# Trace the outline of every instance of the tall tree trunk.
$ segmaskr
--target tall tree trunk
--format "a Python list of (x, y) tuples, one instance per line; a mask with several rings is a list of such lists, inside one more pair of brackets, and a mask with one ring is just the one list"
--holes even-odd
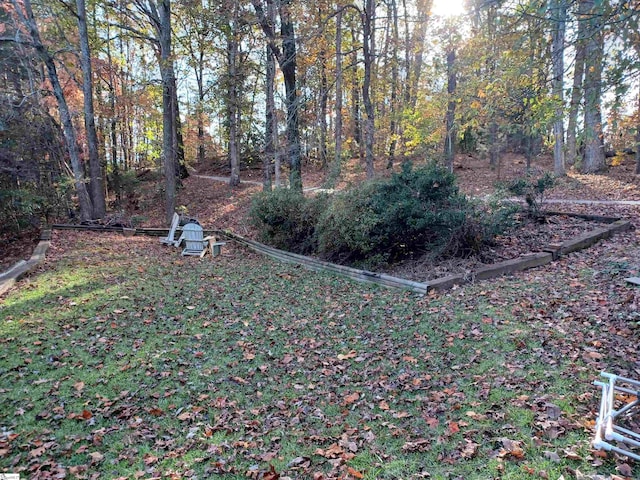
[(320, 73), (321, 80), (320, 87), (320, 94), (319, 131), (319, 153), (321, 168), (326, 169), (328, 161), (327, 160), (327, 115), (328, 93), (327, 66), (326, 52), (323, 48), (319, 53)]
[(90, 193), (93, 209), (93, 218), (97, 219), (105, 216), (106, 206), (103, 177), (99, 153), (99, 148), (95, 122), (93, 99), (93, 83), (90, 50), (89, 45), (85, 0), (76, 0), (77, 15), (79, 30), (79, 36), (81, 51), (81, 63), (83, 79), (84, 120), (87, 138), (87, 147), (89, 160), (90, 182)]
[(605, 166), (601, 109), (601, 105), (603, 45), (603, 36), (601, 28), (601, 19), (593, 0), (581, 0), (589, 16), (586, 20), (588, 27), (588, 34), (585, 47), (585, 75), (584, 79), (585, 113), (584, 123), (585, 135), (585, 154), (582, 169), (583, 173), (592, 173), (602, 170)]
[(177, 93), (177, 82), (174, 74), (173, 80), (174, 84), (172, 91), (173, 98), (172, 101), (173, 106), (174, 130), (173, 136), (174, 138), (174, 147), (176, 154), (176, 161), (175, 165), (176, 173), (176, 178), (178, 182), (190, 176), (186, 164), (185, 153), (182, 124), (180, 114), (180, 108)]
[(265, 119), (265, 153), (263, 167), (263, 190), (268, 191), (272, 190), (271, 169), (271, 165), (275, 158), (274, 137), (275, 100), (274, 96), (275, 80), (275, 62), (272, 52), (268, 46), (265, 53), (266, 55), (266, 69), (265, 94), (266, 98)]
[(413, 71), (410, 76), (409, 101), (411, 108), (415, 109), (416, 105), (418, 88), (423, 68), (424, 47), (429, 14), (434, 0), (417, 0), (417, 15), (418, 15), (416, 27), (414, 31), (413, 42), (414, 60), (412, 65)]
[(170, 225), (175, 209), (176, 179), (175, 170), (176, 156), (174, 136), (175, 132), (174, 123), (175, 108), (173, 104), (174, 97), (173, 90), (175, 85), (173, 63), (171, 55), (172, 50), (171, 43), (171, 0), (160, 0), (159, 5), (159, 14), (160, 24), (159, 28), (160, 60), (160, 67), (162, 83), (163, 116), (163, 149), (162, 154), (165, 179), (165, 207), (166, 221)]
[[(111, 176), (112, 181), (111, 188), (115, 194), (117, 206), (120, 206), (121, 198), (121, 188), (120, 169), (118, 160), (117, 147), (116, 95), (115, 76), (114, 70), (115, 66), (112, 60), (111, 50), (110, 46), (112, 42), (106, 42), (106, 49), (108, 68), (108, 79), (107, 83), (109, 94), (109, 110), (110, 118), (109, 122), (110, 144), (110, 157), (112, 173)], [(110, 31), (109, 24), (107, 21), (107, 37), (110, 38)]]
[(229, 161), (231, 168), (230, 182), (231, 187), (240, 185), (240, 165), (238, 147), (238, 124), (237, 120), (238, 98), (237, 73), (238, 55), (238, 46), (235, 29), (235, 18), (227, 42), (227, 63), (228, 73), (227, 96), (227, 121), (229, 126), (228, 153)]
[(300, 135), (299, 128), (299, 100), (296, 82), (296, 42), (294, 26), (289, 7), (290, 0), (281, 2), (279, 15), (281, 22), (282, 50), (282, 60), (280, 67), (284, 78), (287, 113), (287, 134), (290, 174), (290, 188), (296, 191), (302, 192)]
[(636, 118), (636, 128), (635, 141), (636, 139), (635, 152), (636, 165), (635, 172), (636, 174), (640, 174), (640, 88), (639, 88), (637, 109)]
[(578, 160), (577, 137), (577, 122), (583, 91), (583, 85), (585, 58), (585, 46), (584, 42), (585, 22), (580, 20), (578, 28), (578, 39), (575, 44), (575, 55), (573, 81), (568, 115), (567, 134), (566, 165), (571, 166), (575, 164)]
[[(266, 80), (265, 84), (266, 92), (266, 102), (265, 143), (264, 190), (271, 190), (272, 186), (271, 173), (271, 164), (274, 163), (274, 179), (276, 188), (281, 187), (280, 176), (280, 157), (278, 153), (278, 138), (277, 119), (275, 103), (275, 91), (276, 59), (274, 54), (269, 46), (266, 47)], [(267, 15), (266, 19), (269, 26), (273, 31), (276, 19), (276, 10), (273, 0), (267, 0)]]
[(392, 23), (392, 43), (393, 41), (391, 56), (391, 87), (390, 104), (391, 108), (390, 115), (390, 142), (389, 146), (387, 168), (389, 169), (393, 168), (395, 158), (398, 135), (397, 136), (398, 126), (399, 107), (397, 98), (398, 96), (398, 49), (399, 39), (398, 12), (396, 0), (390, 0), (389, 5), (389, 13)]
[(198, 90), (198, 102), (196, 110), (197, 120), (197, 163), (201, 165), (204, 163), (206, 154), (204, 120), (204, 103), (205, 99), (204, 78), (204, 51), (202, 48), (199, 53), (199, 59), (197, 67), (195, 70)]
[(447, 55), (447, 76), (448, 74), (447, 89), (448, 97), (447, 110), (445, 118), (446, 129), (445, 136), (444, 148), (445, 164), (449, 172), (453, 172), (455, 151), (455, 141), (456, 137), (455, 118), (456, 102), (454, 96), (457, 85), (457, 78), (455, 68), (456, 55), (455, 50), (452, 46)]
[(340, 176), (341, 172), (342, 154), (342, 127), (343, 119), (342, 115), (343, 87), (342, 54), (342, 11), (339, 11), (336, 17), (336, 38), (335, 42), (336, 54), (336, 79), (335, 88), (336, 92), (335, 109), (335, 153), (334, 160), (330, 177), (330, 185), (331, 187)]
[(302, 192), (301, 161), (300, 133), (299, 128), (299, 99), (296, 82), (296, 43), (295, 30), (290, 9), (291, 0), (281, 0), (279, 6), (280, 28), (280, 35), (282, 39), (282, 52), (276, 44), (274, 28), (265, 14), (261, 0), (251, 0), (262, 29), (266, 36), (268, 44), (277, 60), (283, 75), (285, 87), (285, 99), (287, 110), (287, 128), (288, 152), (290, 171), (290, 187), (294, 190)]
[(28, 30), (35, 49), (45, 65), (59, 109), (60, 117), (63, 127), (63, 132), (70, 159), (79, 205), (81, 221), (88, 221), (92, 218), (93, 207), (86, 187), (83, 168), (80, 159), (76, 135), (71, 116), (57, 72), (54, 60), (42, 42), (32, 8), (30, 0), (22, 0), (23, 10), (17, 0), (12, 0), (15, 11), (23, 24)]
[(366, 114), (364, 138), (365, 144), (365, 169), (367, 178), (370, 179), (374, 177), (374, 154), (373, 150), (375, 130), (374, 109), (370, 93), (373, 63), (375, 58), (374, 44), (375, 32), (373, 29), (375, 17), (375, 0), (365, 0), (365, 7), (363, 15), (363, 47), (364, 69), (364, 77), (362, 91), (363, 102)]
[(565, 29), (567, 10), (566, 0), (550, 0), (550, 12), (553, 24), (552, 47), (553, 79), (553, 94), (557, 103), (555, 111), (555, 120), (553, 125), (554, 139), (554, 171), (557, 176), (562, 176), (566, 175), (564, 153), (564, 49)]
[[(496, 24), (497, 8), (493, 3), (488, 6), (487, 16), (488, 38), (490, 45), (490, 55), (488, 59), (488, 66), (489, 74), (492, 78), (495, 74), (496, 67), (495, 63), (497, 53), (495, 44), (496, 38)], [(499, 165), (498, 124), (495, 118), (495, 112), (491, 117), (489, 127), (489, 162), (491, 170), (499, 169)]]
[[(125, 173), (130, 169), (133, 163), (133, 152), (130, 126), (131, 126), (132, 109), (130, 92), (129, 88), (129, 80), (130, 74), (127, 69), (121, 67), (119, 77), (121, 88), (121, 97), (122, 101), (119, 108), (120, 126), (120, 149), (122, 153), (122, 169)], [(129, 38), (122, 35), (119, 36), (119, 52), (122, 59), (129, 58), (130, 49)], [(125, 39), (126, 41), (126, 52), (125, 49)]]

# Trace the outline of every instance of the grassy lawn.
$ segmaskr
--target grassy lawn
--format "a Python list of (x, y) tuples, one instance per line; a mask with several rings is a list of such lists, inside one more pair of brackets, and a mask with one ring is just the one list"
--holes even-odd
[[(628, 319), (619, 304), (626, 291), (590, 285), (595, 277), (616, 280), (620, 269), (601, 273), (598, 265), (560, 262), (527, 275), (457, 289), (445, 295), (424, 297), (367, 286), (277, 263), (230, 245), (223, 258), (180, 258), (177, 250), (160, 247), (155, 239), (55, 232), (54, 245), (69, 245), (65, 252), (55, 252), (44, 270), (1, 301), (0, 310), (0, 471), (21, 472), (25, 478), (44, 478), (65, 472), (67, 478), (252, 478), (481, 479), (534, 479), (616, 474), (624, 461), (592, 451), (589, 445), (599, 392), (590, 383), (606, 367), (630, 368), (638, 354), (622, 362), (610, 346), (623, 344), (625, 335), (637, 339), (637, 330), (622, 331)], [(640, 470), (630, 462), (636, 479)]]

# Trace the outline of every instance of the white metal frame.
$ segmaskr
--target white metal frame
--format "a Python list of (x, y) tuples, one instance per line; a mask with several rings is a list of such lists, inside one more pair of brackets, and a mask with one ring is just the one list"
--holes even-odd
[[(596, 431), (593, 443), (594, 448), (607, 451), (612, 451), (640, 461), (640, 455), (626, 448), (640, 447), (640, 433), (631, 431), (616, 424), (616, 420), (623, 415), (630, 415), (632, 409), (640, 404), (640, 381), (627, 378), (605, 372), (600, 373), (607, 381), (595, 381), (594, 384), (601, 387), (602, 395), (599, 413), (596, 423)], [(627, 399), (622, 407), (616, 410), (615, 403), (617, 394), (619, 403), (622, 397)], [(616, 445), (609, 442), (617, 442)]]

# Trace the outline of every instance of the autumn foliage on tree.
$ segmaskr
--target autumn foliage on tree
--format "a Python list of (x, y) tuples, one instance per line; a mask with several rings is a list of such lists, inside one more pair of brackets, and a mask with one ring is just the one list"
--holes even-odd
[[(605, 150), (613, 147), (611, 134), (624, 125), (627, 144), (614, 146), (636, 153), (638, 104), (636, 99), (638, 64), (637, 3), (551, 0), (547, 2), (468, 2), (465, 13), (446, 18), (436, 16), (430, 0), (346, 1), (257, 0), (220, 3), (137, 0), (122, 2), (43, 2), (33, 6), (28, 0), (13, 0), (2, 5), (0, 38), (2, 73), (2, 189), (7, 192), (46, 190), (49, 197), (71, 195), (60, 183), (35, 172), (25, 184), (23, 170), (48, 171), (57, 179), (71, 178), (81, 220), (103, 217), (107, 201), (111, 207), (122, 206), (124, 189), (145, 169), (161, 172), (167, 219), (175, 209), (175, 192), (189, 164), (215, 162), (227, 167), (232, 186), (242, 181), (244, 167), (254, 165), (263, 169), (266, 189), (286, 183), (301, 189), (304, 168), (323, 168), (329, 185), (340, 177), (342, 163), (354, 158), (370, 178), (409, 160), (438, 160), (452, 169), (456, 151), (482, 157), (499, 172), (502, 153), (509, 151), (525, 154), (529, 168), (541, 152), (553, 153), (557, 175), (572, 167), (588, 173), (605, 167)], [(27, 110), (51, 136), (40, 140), (15, 120)], [(25, 147), (34, 143), (47, 154), (25, 159)], [(604, 104), (604, 92), (615, 92), (613, 109)], [(46, 167), (54, 157), (56, 168)], [(637, 120), (614, 121), (625, 116)]]

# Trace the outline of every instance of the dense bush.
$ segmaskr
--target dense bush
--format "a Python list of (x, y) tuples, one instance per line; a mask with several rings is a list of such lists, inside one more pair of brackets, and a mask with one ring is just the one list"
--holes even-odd
[(506, 206), (474, 204), (458, 191), (454, 175), (434, 164), (414, 169), (407, 163), (399, 174), (395, 174), (388, 180), (368, 183), (346, 192), (338, 194), (321, 218), (317, 228), (319, 253), (330, 260), (353, 262), (364, 262), (372, 266), (378, 263), (398, 260), (410, 253), (430, 251), (435, 254), (458, 255), (468, 255), (477, 252), (508, 225), (512, 210)]
[(400, 259), (411, 253), (431, 252), (446, 255), (468, 255), (477, 252), (510, 224), (514, 208), (498, 202), (490, 204), (473, 203), (459, 193), (454, 175), (434, 164), (413, 169), (409, 163), (401, 171), (387, 180), (364, 183), (356, 188), (327, 197), (307, 199), (296, 193), (286, 190), (261, 195), (254, 202), (252, 212), (254, 223), (261, 231), (263, 240), (281, 248), (303, 253), (314, 252), (329, 260), (371, 267)]
[(38, 227), (43, 223), (48, 223), (58, 218), (67, 218), (72, 208), (71, 196), (69, 191), (73, 184), (63, 181), (52, 185), (29, 183), (23, 183), (19, 188), (7, 182), (0, 180), (0, 233), (15, 232), (32, 227)]
[(271, 192), (264, 192), (257, 195), (253, 198), (250, 214), (251, 221), (259, 229), (262, 241), (282, 249), (297, 253), (312, 253), (315, 249), (315, 230), (319, 215), (326, 207), (328, 200), (326, 194), (307, 198), (300, 193), (289, 189), (277, 189)]
[(32, 226), (40, 220), (44, 199), (35, 193), (25, 189), (2, 189), (0, 192), (0, 219), (2, 219), (3, 230), (11, 230), (18, 231), (29, 226)]

